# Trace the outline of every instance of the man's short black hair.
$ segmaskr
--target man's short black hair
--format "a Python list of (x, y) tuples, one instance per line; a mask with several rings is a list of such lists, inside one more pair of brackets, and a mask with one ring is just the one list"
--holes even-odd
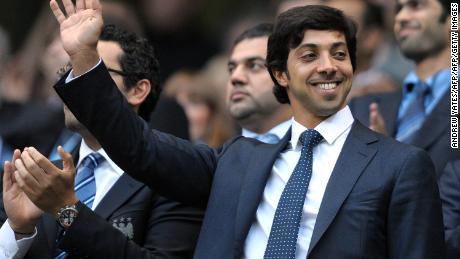
[(277, 19), (273, 32), (269, 38), (268, 43), (267, 64), (270, 75), (275, 84), (274, 89), (274, 93), (277, 99), (281, 103), (289, 103), (289, 100), (286, 89), (278, 83), (274, 75), (274, 71), (286, 72), (287, 68), (287, 61), (290, 50), (295, 48), (302, 42), (305, 30), (322, 30), (342, 32), (345, 37), (353, 71), (356, 67), (356, 24), (341, 11), (337, 9), (325, 6), (317, 5), (307, 5), (307, 6), (292, 8), (280, 14)]
[(257, 38), (266, 36), (270, 36), (272, 32), (274, 27), (272, 23), (261, 23), (259, 24), (254, 26), (246, 30), (242, 33), (235, 39), (233, 43), (233, 47), (234, 47), (243, 40)]
[(147, 121), (156, 104), (161, 91), (159, 70), (159, 62), (155, 55), (154, 49), (147, 39), (140, 37), (132, 33), (127, 32), (113, 25), (105, 25), (101, 34), (100, 40), (105, 41), (110, 41), (118, 43), (123, 51), (123, 55), (119, 59), (122, 71), (125, 75), (123, 77), (123, 82), (126, 88), (129, 89), (136, 86), (137, 82), (143, 79), (149, 80), (151, 84), (151, 88), (150, 92), (142, 104), (140, 105), (138, 115)]
[(450, 2), (452, 1), (448, 0), (438, 0), (440, 3), (443, 9), (442, 16), (441, 14), (440, 21), (444, 23), (449, 15), (451, 15), (451, 11)]

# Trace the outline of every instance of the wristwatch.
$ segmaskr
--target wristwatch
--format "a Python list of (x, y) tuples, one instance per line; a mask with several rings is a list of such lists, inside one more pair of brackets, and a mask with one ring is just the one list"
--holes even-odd
[(75, 203), (74, 205), (67, 205), (61, 208), (57, 214), (57, 220), (61, 226), (65, 229), (67, 229), (70, 227), (77, 217), (79, 212)]

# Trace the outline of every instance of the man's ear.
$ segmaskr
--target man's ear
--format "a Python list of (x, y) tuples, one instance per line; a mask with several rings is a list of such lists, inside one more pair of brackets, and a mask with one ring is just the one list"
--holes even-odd
[(134, 107), (139, 106), (140, 106), (149, 94), (151, 90), (151, 85), (150, 81), (146, 79), (142, 79), (137, 82), (135, 86), (129, 89), (126, 93), (126, 97), (129, 104)]
[(288, 72), (276, 70), (272, 70), (273, 74), (279, 85), (280, 85), (287, 88), (288, 87), (289, 77), (287, 73)]

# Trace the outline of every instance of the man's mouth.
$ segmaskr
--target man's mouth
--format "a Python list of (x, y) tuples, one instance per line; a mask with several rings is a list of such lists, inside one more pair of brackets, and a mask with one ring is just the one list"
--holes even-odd
[(332, 83), (320, 83), (316, 85), (321, 89), (327, 90), (334, 89), (338, 86), (338, 83), (336, 82)]

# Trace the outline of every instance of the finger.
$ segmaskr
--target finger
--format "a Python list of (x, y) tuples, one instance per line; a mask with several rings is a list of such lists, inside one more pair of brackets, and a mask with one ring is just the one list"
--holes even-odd
[(14, 173), (14, 178), (21, 190), (32, 200), (31, 197), (35, 197), (33, 195), (33, 187), (29, 187), (30, 183), (28, 183), (20, 173), (17, 169)]
[(84, 10), (85, 9), (85, 5), (84, 0), (76, 0), (76, 12), (79, 12)]
[(66, 18), (64, 14), (55, 0), (51, 0), (50, 3), (50, 7), (53, 13), (59, 24), (60, 24), (66, 20)]
[(29, 147), (28, 149), (27, 147), (27, 152), (30, 156), (40, 168), (44, 170), (46, 173), (51, 175), (59, 173), (60, 169), (58, 168), (50, 161), (37, 150), (33, 147)]
[(7, 191), (12, 187), (13, 183), (11, 178), (14, 171), (12, 163), (8, 161), (5, 161), (4, 165), (3, 180), (3, 190), (6, 191)]
[(92, 9), (92, 0), (85, 0), (85, 8), (88, 9)]
[(22, 180), (18, 182), (22, 190), (26, 185), (29, 188), (34, 189), (38, 189), (40, 185), (38, 181), (33, 175), (29, 173), (24, 165), (22, 160), (21, 159), (17, 159), (16, 161), (15, 159), (15, 165), (17, 170), (15, 172), (15, 178), (17, 181), (19, 177)]
[(94, 0), (93, 3), (92, 8), (95, 10), (102, 10), (102, 6), (99, 0)]
[(14, 161), (17, 159), (19, 159), (21, 155), (21, 151), (19, 149), (15, 149), (13, 153), (12, 162), (11, 164), (13, 168), (13, 171), (17, 170), (16, 169), (14, 165)]
[(70, 153), (66, 152), (65, 151), (62, 146), (58, 146), (58, 153), (61, 158), (63, 162), (63, 169), (67, 171), (73, 171), (74, 167), (74, 164), (72, 156)]
[(75, 9), (73, 4), (71, 0), (62, 0), (62, 2), (64, 6), (65, 10), (67, 14), (67, 16), (69, 16), (75, 14)]
[(44, 171), (35, 161), (30, 155), (27, 148), (21, 155), (21, 159), (25, 167), (29, 174), (31, 174), (39, 183), (43, 183), (46, 176)]

